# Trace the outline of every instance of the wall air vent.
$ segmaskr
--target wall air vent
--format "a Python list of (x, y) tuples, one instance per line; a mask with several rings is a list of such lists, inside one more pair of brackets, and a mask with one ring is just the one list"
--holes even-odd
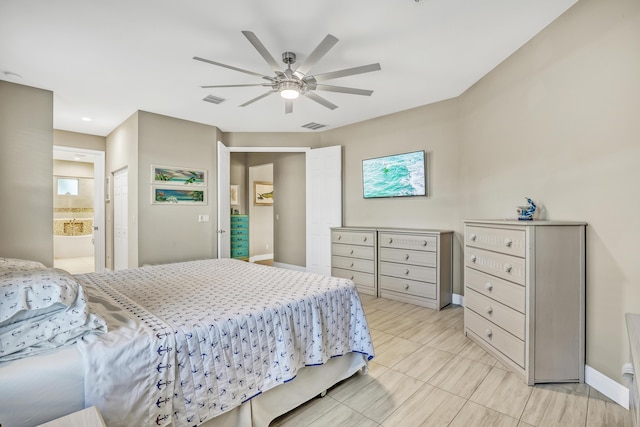
[(325, 127), (327, 125), (319, 124), (314, 122), (310, 122), (302, 126), (304, 128), (315, 130)]
[(219, 104), (225, 101), (225, 99), (217, 97), (212, 95), (209, 95), (204, 98), (203, 97), (203, 101), (210, 102), (210, 103)]

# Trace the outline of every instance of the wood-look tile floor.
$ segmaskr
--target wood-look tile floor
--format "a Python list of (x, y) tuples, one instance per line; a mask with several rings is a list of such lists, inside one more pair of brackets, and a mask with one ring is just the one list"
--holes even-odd
[(390, 300), (361, 295), (375, 347), (375, 357), (369, 364), (369, 374), (359, 373), (331, 388), (324, 398), (316, 398), (273, 421), (270, 427), (397, 427), (440, 426), (463, 427), (501, 426), (526, 427), (576, 426), (585, 427), (629, 426), (628, 411), (585, 384), (547, 384), (530, 387), (504, 367), (492, 356), (463, 335), (463, 307), (452, 305), (440, 311), (436, 311)]

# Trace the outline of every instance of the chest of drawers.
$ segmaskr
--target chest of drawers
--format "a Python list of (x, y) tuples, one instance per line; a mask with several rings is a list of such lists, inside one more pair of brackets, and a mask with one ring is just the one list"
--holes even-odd
[(453, 233), (448, 231), (439, 231), (392, 229), (378, 229), (379, 284), (379, 296), (414, 304), (438, 310), (451, 303), (452, 291), (452, 239)]
[(585, 224), (577, 222), (539, 221), (497, 221), (465, 221), (464, 281), (465, 287), (465, 334), (523, 377), (528, 384), (551, 382), (584, 382), (585, 314)]
[(230, 234), (231, 258), (246, 260), (249, 260), (249, 220), (248, 215), (231, 215), (230, 220)]
[(344, 227), (339, 228), (332, 228), (332, 275), (338, 277), (346, 278), (354, 281), (359, 291), (366, 294), (377, 296), (377, 283), (376, 276), (377, 272), (376, 257), (376, 251), (377, 233), (375, 229)]
[(452, 231), (388, 228), (332, 227), (332, 275), (352, 279), (360, 292), (423, 306), (437, 310), (451, 303), (452, 289)]

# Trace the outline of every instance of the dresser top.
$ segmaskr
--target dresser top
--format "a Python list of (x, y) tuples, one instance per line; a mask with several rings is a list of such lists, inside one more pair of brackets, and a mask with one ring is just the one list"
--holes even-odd
[(476, 220), (463, 220), (467, 224), (479, 224), (506, 225), (535, 226), (564, 226), (587, 225), (587, 222), (577, 221), (561, 221), (539, 220), (528, 220), (506, 219), (480, 219)]
[(385, 232), (396, 233), (423, 233), (442, 234), (446, 234), (453, 233), (453, 230), (428, 229), (406, 228), (380, 227), (345, 226), (343, 227), (331, 227), (332, 230), (371, 231)]

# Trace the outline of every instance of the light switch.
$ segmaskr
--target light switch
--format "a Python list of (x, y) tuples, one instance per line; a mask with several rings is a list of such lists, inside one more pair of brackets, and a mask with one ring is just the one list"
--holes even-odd
[(209, 222), (209, 215), (199, 215), (198, 218), (198, 222)]

